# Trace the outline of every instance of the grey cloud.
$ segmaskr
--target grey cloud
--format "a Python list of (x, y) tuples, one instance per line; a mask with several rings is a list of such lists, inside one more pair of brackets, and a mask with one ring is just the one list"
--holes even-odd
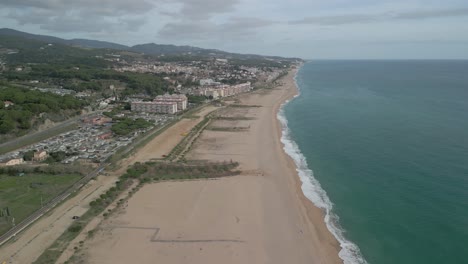
[(336, 16), (331, 16), (313, 17), (309, 17), (299, 20), (290, 21), (289, 24), (306, 24), (327, 25), (337, 25), (357, 23), (367, 23), (378, 20), (380, 18), (372, 15), (338, 15)]
[[(128, 0), (0, 0), (0, 8), (5, 13), (9, 13), (6, 18), (15, 19), (20, 25), (33, 24), (39, 27), (50, 31), (63, 32), (69, 31), (80, 32), (88, 32), (92, 33), (96, 32), (113, 31), (117, 30), (123, 26), (125, 29), (136, 30), (146, 22), (142, 17), (151, 11), (155, 11), (180, 23), (180, 21), (199, 21), (208, 20), (215, 15), (233, 11), (240, 0)], [(173, 25), (169, 25), (166, 27), (173, 27)], [(81, 20), (82, 26), (79, 25)]]
[(75, 32), (89, 32), (112, 31), (118, 30), (122, 26), (134, 30), (141, 26), (145, 21), (139, 17), (153, 8), (155, 4), (147, 0), (76, 0), (72, 1), (58, 0), (0, 0), (0, 7), (4, 12), (8, 12), (7, 18), (14, 19), (21, 25), (32, 24), (49, 31), (64, 32), (74, 31)]
[(126, 0), (75, 0), (71, 1), (61, 0), (0, 0), (0, 6), (21, 10), (26, 8), (31, 9), (37, 8), (47, 10), (57, 11), (80, 10), (85, 10), (90, 13), (101, 14), (109, 16), (116, 16), (123, 13), (131, 13), (133, 14), (144, 13), (153, 8), (154, 4), (148, 0), (134, 0), (130, 1)]
[(234, 10), (236, 5), (239, 3), (239, 0), (222, 0), (224, 1), (216, 0), (179, 0), (175, 2), (182, 4), (182, 7), (179, 14), (183, 17), (196, 20), (202, 20), (210, 18), (212, 15), (217, 14), (229, 12)]
[(450, 39), (433, 39), (427, 38), (429, 39), (415, 40), (404, 40), (382, 41), (372, 41), (366, 43), (371, 45), (375, 44), (382, 45), (466, 45), (468, 44), (468, 40)]
[(269, 26), (278, 22), (256, 18), (243, 17), (241, 18), (232, 18), (228, 21), (222, 24), (218, 24), (208, 21), (196, 21), (184, 22), (168, 23), (158, 32), (158, 36), (171, 39), (177, 38), (178, 39), (196, 39), (201, 40), (215, 37), (218, 38), (226, 38), (233, 39), (245, 37), (255, 34), (256, 29)]
[(175, 37), (180, 38), (193, 39), (205, 38), (207, 34), (210, 34), (210, 32), (216, 32), (217, 30), (215, 25), (210, 23), (205, 22), (197, 23), (181, 22), (179, 23), (168, 23), (158, 32), (158, 36), (165, 38), (173, 38)]
[(398, 14), (393, 17), (396, 19), (425, 19), (432, 18), (451, 17), (468, 16), (468, 8), (461, 8), (459, 9), (454, 9), (434, 10), (422, 11), (406, 12)]
[(94, 21), (87, 19), (69, 18), (59, 17), (55, 17), (50, 19), (48, 23), (44, 23), (41, 28), (46, 30), (58, 32), (67, 32), (72, 31), (77, 32), (81, 31), (86, 32), (93, 33), (102, 31), (103, 28), (110, 29), (114, 27), (113, 23), (105, 20), (101, 20), (98, 27), (96, 27), (96, 23)]
[(395, 12), (372, 14), (362, 14), (342, 15), (311, 17), (307, 17), (303, 19), (289, 21), (288, 24), (300, 24), (323, 25), (338, 25), (363, 23), (368, 23), (393, 20), (403, 20), (412, 19), (416, 20), (447, 17), (457, 17), (468, 16), (468, 8), (463, 9), (455, 9), (433, 10), (426, 10), (402, 12)]

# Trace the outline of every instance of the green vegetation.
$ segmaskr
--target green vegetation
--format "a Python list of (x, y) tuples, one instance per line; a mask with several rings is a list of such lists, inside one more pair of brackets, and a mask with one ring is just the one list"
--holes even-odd
[(39, 172), (27, 172), (25, 173), (19, 172), (11, 176), (13, 170), (10, 172), (0, 171), (0, 209), (8, 208), (9, 216), (0, 217), (0, 234), (5, 232), (12, 227), (13, 217), (16, 224), (24, 219), (42, 206), (41, 202), (44, 204), (55, 197), (69, 187), (82, 177), (78, 173), (70, 174), (62, 174), (58, 175)]
[(179, 159), (184, 159), (184, 155), (189, 151), (196, 140), (201, 134), (201, 133), (206, 127), (209, 123), (211, 121), (211, 117), (208, 115), (200, 122), (193, 128), (191, 130), (171, 151), (165, 158), (166, 159), (170, 161), (173, 161)]
[(49, 153), (49, 157), (44, 161), (47, 163), (55, 163), (60, 162), (72, 156), (78, 155), (78, 153), (68, 153), (64, 151), (57, 151), (55, 152), (51, 152)]
[(210, 126), (205, 129), (213, 131), (235, 132), (240, 132), (249, 130), (249, 127), (226, 127), (214, 126)]
[(242, 108), (258, 107), (263, 107), (260, 105), (252, 105), (236, 104), (232, 104), (230, 105), (229, 106), (229, 107)]
[[(45, 42), (13, 36), (2, 36), (0, 39), (0, 47), (7, 48), (17, 51), (17, 53), (11, 54), (0, 54), (1, 59), (7, 62), (8, 66), (0, 76), (0, 82), (16, 83), (22, 85), (26, 85), (30, 86), (29, 81), (36, 80), (47, 86), (60, 86), (65, 89), (69, 89), (77, 91), (109, 92), (107, 89), (110, 83), (118, 83), (126, 89), (122, 92), (122, 96), (140, 93), (145, 93), (151, 95), (157, 95), (162, 94), (168, 91), (168, 84), (163, 81), (161, 77), (151, 74), (126, 72), (124, 73), (111, 70), (112, 62), (107, 61), (106, 58), (113, 58), (112, 54), (128, 53), (128, 52), (105, 49), (88, 49), (69, 46), (61, 44), (51, 44)], [(21, 71), (16, 71), (17, 66), (21, 68)], [(130, 59), (128, 55), (124, 57)]]
[(196, 95), (187, 95), (187, 98), (189, 103), (200, 104), (204, 103), (207, 99), (207, 97), (206, 96)]
[(122, 176), (124, 178), (136, 178), (143, 182), (167, 180), (179, 180), (205, 178), (212, 178), (230, 176), (236, 175), (240, 173), (240, 171), (233, 171), (239, 164), (236, 162), (210, 163), (211, 162), (203, 163), (177, 163), (155, 162), (148, 162), (144, 164), (138, 162), (128, 170), (127, 173)]
[(116, 124), (113, 124), (111, 129), (115, 134), (120, 135), (127, 135), (139, 129), (142, 129), (147, 128), (152, 126), (152, 123), (149, 122), (141, 118), (139, 118), (135, 120), (133, 120), (129, 118), (124, 118), (119, 120)]
[(0, 38), (0, 45), (3, 47), (17, 50), (17, 53), (5, 56), (5, 60), (10, 64), (31, 63), (59, 63), (65, 61), (81, 64), (95, 64), (101, 66), (107, 65), (106, 61), (97, 59), (96, 56), (103, 55), (110, 50), (98, 49), (88, 49), (73, 47), (61, 44), (48, 45), (49, 43), (41, 41), (23, 38), (16, 36), (8, 36), (2, 35)]
[[(28, 89), (11, 87), (4, 88), (0, 88), (0, 134), (5, 134), (15, 132), (20, 132), (25, 131), (31, 128), (33, 119), (38, 117), (42, 113), (68, 112), (70, 114), (78, 114), (83, 106), (87, 103), (84, 101), (80, 100), (68, 95), (62, 96)], [(10, 101), (15, 104), (7, 107), (6, 108), (3, 102), (6, 101)]]
[(89, 166), (84, 166), (81, 164), (54, 164), (52, 165), (43, 166), (41, 165), (37, 166), (21, 165), (14, 166), (0, 167), (0, 174), (5, 174), (11, 176), (16, 176), (22, 173), (27, 174), (43, 174), (52, 175), (71, 174), (75, 174), (84, 175), (90, 172), (93, 169)]
[(214, 119), (221, 120), (227, 120), (231, 121), (240, 120), (252, 120), (255, 118), (243, 116), (217, 116), (215, 117), (214, 118)]
[(37, 64), (31, 65), (26, 71), (17, 72), (12, 69), (3, 73), (4, 78), (10, 82), (19, 81), (38, 80), (44, 83), (59, 85), (66, 89), (74, 90), (78, 92), (87, 90), (94, 91), (102, 91), (108, 88), (107, 81), (119, 82), (125, 84), (126, 88), (123, 92), (123, 96), (139, 93), (145, 93), (151, 95), (157, 95), (165, 93), (169, 86), (158, 76), (150, 74), (127, 72), (119, 72), (95, 65), (85, 65), (68, 62), (51, 64)]

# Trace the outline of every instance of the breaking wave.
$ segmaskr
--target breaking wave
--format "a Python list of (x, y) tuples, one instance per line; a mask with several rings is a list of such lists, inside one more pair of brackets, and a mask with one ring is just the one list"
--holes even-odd
[[(281, 141), (283, 144), (284, 151), (292, 158), (295, 163), (298, 174), (302, 183), (301, 188), (305, 196), (316, 206), (324, 210), (325, 214), (324, 220), (328, 229), (338, 241), (340, 244), (341, 249), (338, 256), (343, 260), (344, 264), (367, 264), (367, 261), (363, 257), (357, 245), (345, 238), (344, 231), (339, 224), (339, 217), (332, 212), (333, 204), (330, 200), (325, 191), (321, 186), (317, 179), (314, 178), (313, 171), (309, 168), (305, 157), (301, 152), (296, 142), (291, 138), (287, 120), (284, 111), (285, 105), (291, 101), (289, 100), (282, 104), (278, 113), (277, 117), (282, 126), (282, 132)], [(296, 79), (296, 86), (299, 90), (299, 87)], [(293, 99), (300, 95), (300, 93), (293, 98)]]

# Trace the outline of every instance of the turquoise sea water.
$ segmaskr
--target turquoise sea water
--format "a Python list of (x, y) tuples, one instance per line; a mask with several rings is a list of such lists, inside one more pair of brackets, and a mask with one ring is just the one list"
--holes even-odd
[(340, 240), (344, 248), (340, 255), (349, 263), (395, 264), (468, 263), (468, 61), (315, 61), (306, 63), (298, 72), (297, 81), (301, 94), (285, 106), (280, 116), (285, 115), (289, 129), (283, 137), (287, 151), (297, 161), (304, 184), (303, 189), (310, 199), (323, 208), (330, 210), (330, 200), (333, 206), (327, 217), (328, 226)]

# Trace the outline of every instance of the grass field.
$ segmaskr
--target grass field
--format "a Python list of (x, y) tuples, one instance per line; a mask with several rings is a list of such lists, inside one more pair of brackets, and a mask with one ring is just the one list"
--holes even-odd
[[(0, 209), (9, 208), (11, 216), (15, 218), (15, 223), (18, 223), (35, 211), (41, 207), (41, 196), (43, 204), (52, 199), (83, 176), (76, 174), (53, 175), (37, 174), (26, 174), (22, 176), (9, 176), (4, 174), (0, 174)], [(8, 230), (11, 226), (11, 218), (0, 217), (0, 234), (2, 234)]]

